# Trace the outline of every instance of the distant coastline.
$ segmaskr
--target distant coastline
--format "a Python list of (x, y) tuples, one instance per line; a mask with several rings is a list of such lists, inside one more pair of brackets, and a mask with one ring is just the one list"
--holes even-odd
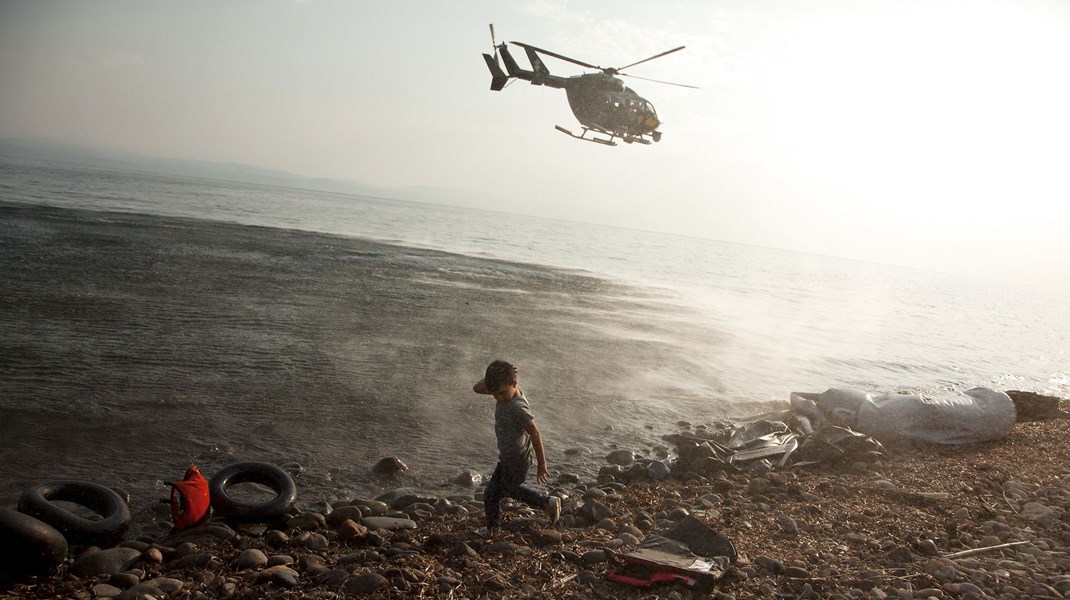
[(379, 187), (351, 180), (308, 177), (281, 170), (264, 168), (240, 163), (207, 161), (142, 155), (130, 152), (20, 138), (0, 138), (0, 157), (80, 165), (117, 170), (243, 183), (362, 196), (382, 199), (473, 207), (492, 205), (493, 199), (482, 198), (477, 191), (425, 186), (409, 186), (398, 188)]

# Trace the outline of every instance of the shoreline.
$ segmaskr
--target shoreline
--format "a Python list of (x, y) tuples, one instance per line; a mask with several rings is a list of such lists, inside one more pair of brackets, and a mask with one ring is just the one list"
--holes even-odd
[[(887, 445), (885, 458), (775, 470), (722, 471), (707, 476), (692, 474), (656, 482), (559, 481), (550, 488), (564, 499), (562, 524), (550, 529), (543, 514), (520, 506), (505, 509), (505, 527), (493, 540), (481, 540), (472, 531), (483, 523), (477, 495), (438, 497), (399, 492), (390, 505), (372, 511), (410, 518), (415, 530), (369, 530), (345, 516), (370, 500), (301, 503), (303, 512), (285, 525), (226, 527), (219, 522), (169, 538), (124, 541), (130, 560), (113, 574), (73, 576), (74, 562), (70, 558), (49, 578), (0, 586), (0, 597), (151, 597), (174, 599), (217, 598), (399, 598), (420, 595), (435, 597), (642, 598), (654, 593), (670, 598), (1010, 598), (1014, 597), (1059, 598), (1070, 592), (1070, 460), (1062, 443), (1070, 433), (1070, 420), (1019, 421), (1004, 440), (963, 446)], [(690, 513), (732, 541), (740, 558), (710, 594), (677, 585), (646, 590), (608, 581), (611, 551), (626, 552), (645, 536), (662, 531)], [(610, 513), (594, 524), (586, 508), (597, 503)]]

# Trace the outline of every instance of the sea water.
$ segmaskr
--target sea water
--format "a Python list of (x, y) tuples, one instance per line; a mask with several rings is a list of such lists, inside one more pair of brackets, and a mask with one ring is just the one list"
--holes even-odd
[[(583, 459), (618, 444), (648, 450), (680, 420), (701, 423), (780, 407), (792, 391), (820, 391), (833, 386), (930, 393), (981, 386), (1070, 395), (1070, 299), (1054, 293), (997, 282), (787, 251), (521, 215), (313, 191), (6, 159), (0, 163), (3, 256), (22, 287), (1, 289), (0, 359), (4, 498), (11, 500), (24, 486), (50, 478), (106, 479), (151, 496), (195, 461), (207, 470), (237, 459), (302, 463), (303, 486), (320, 497), (358, 493), (375, 484), (364, 476), (375, 459), (393, 454), (410, 463), (417, 484), (434, 485), (467, 468), (479, 471), (493, 467), (492, 411), (470, 388), (488, 361), (500, 357), (516, 362), (546, 439), (552, 467), (582, 469)], [(32, 307), (48, 305), (65, 286), (72, 288), (58, 316)]]

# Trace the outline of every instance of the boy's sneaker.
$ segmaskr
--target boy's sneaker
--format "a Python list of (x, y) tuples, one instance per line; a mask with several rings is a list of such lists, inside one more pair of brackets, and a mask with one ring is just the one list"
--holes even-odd
[(473, 531), (476, 535), (484, 539), (487, 539), (491, 537), (493, 533), (493, 530), (487, 527), (481, 527)]
[(548, 516), (551, 525), (556, 524), (560, 517), (561, 507), (561, 499), (555, 496), (550, 496), (545, 510)]

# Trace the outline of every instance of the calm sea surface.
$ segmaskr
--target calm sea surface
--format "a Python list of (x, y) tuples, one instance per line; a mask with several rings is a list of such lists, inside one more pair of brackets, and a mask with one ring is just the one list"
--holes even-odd
[(0, 160), (0, 258), (7, 283), (0, 292), (0, 433), (5, 441), (0, 469), (0, 499), (10, 503), (24, 487), (53, 478), (96, 479), (151, 496), (195, 461), (208, 473), (234, 460), (258, 459), (304, 466), (300, 484), (319, 500), (367, 491), (366, 469), (381, 456), (396, 455), (412, 465), (415, 483), (432, 487), (465, 469), (488, 470), (494, 462), (491, 407), (469, 389), (487, 362), (499, 356), (516, 362), (547, 441), (552, 470), (583, 469), (582, 460), (563, 451), (583, 447), (595, 455), (614, 445), (647, 449), (682, 418), (696, 423), (772, 409), (792, 391), (820, 391), (832, 385), (929, 393), (983, 386), (1070, 395), (1070, 298), (992, 281), (691, 238), (484, 211), (308, 191), (5, 159)]

